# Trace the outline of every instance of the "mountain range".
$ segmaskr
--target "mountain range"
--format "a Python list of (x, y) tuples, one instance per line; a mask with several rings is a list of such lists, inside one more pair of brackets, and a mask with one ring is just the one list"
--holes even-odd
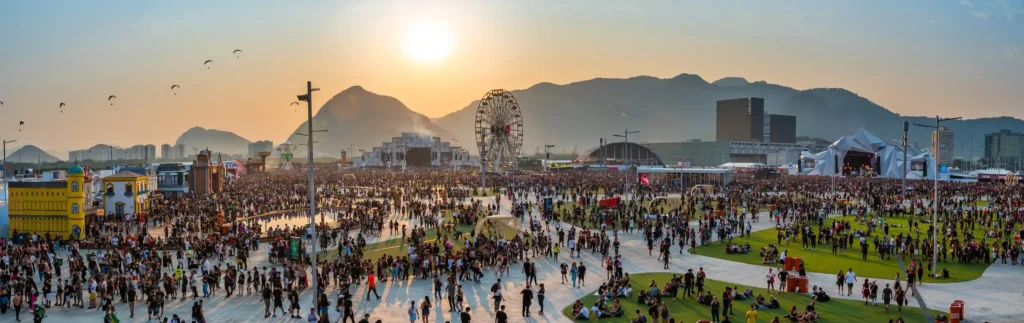
[(26, 145), (7, 153), (7, 161), (13, 163), (17, 162), (32, 163), (36, 163), (40, 161), (44, 163), (58, 162), (62, 160), (46, 152), (37, 146), (31, 145)]
[[(392, 137), (400, 136), (401, 132), (414, 132), (427, 133), (447, 139), (453, 138), (450, 133), (431, 122), (429, 118), (411, 110), (396, 98), (377, 94), (366, 90), (359, 86), (354, 86), (339, 93), (327, 101), (313, 117), (313, 131), (328, 131), (314, 134), (316, 153), (329, 156), (339, 156), (341, 151), (347, 149), (352, 145), (362, 148), (378, 146), (383, 142), (390, 142)], [(303, 121), (289, 137), (288, 141), (297, 145), (296, 155), (300, 156), (306, 152), (305, 144), (308, 139), (295, 133), (308, 134), (308, 123)]]
[[(524, 155), (547, 143), (562, 148), (577, 146), (583, 150), (597, 146), (600, 138), (620, 140), (612, 136), (627, 130), (640, 132), (629, 136), (632, 142), (680, 142), (692, 139), (715, 140), (716, 101), (744, 97), (764, 97), (767, 113), (797, 116), (797, 135), (834, 140), (863, 128), (884, 139), (901, 139), (903, 121), (931, 125), (935, 118), (900, 115), (850, 91), (839, 88), (820, 88), (801, 90), (762, 81), (750, 82), (740, 77), (728, 77), (710, 83), (698, 75), (681, 74), (671, 78), (640, 76), (623, 79), (599, 78), (566, 84), (540, 83), (525, 89), (511, 91), (521, 108), (524, 124)], [(457, 139), (460, 145), (476, 153), (473, 125), (479, 99), (444, 117), (432, 119), (411, 110), (396, 98), (371, 92), (359, 86), (354, 86), (337, 94), (326, 102), (313, 118), (314, 131), (328, 131), (315, 134), (317, 155), (336, 156), (351, 145), (366, 149), (388, 141), (404, 132), (429, 133), (446, 141)], [(971, 147), (964, 144), (973, 138), (975, 156), (983, 153), (984, 135), (1003, 129), (1024, 132), (1024, 121), (1009, 116), (949, 121), (942, 124), (953, 130), (959, 153)], [(251, 141), (227, 131), (195, 127), (182, 134), (176, 143), (227, 153), (244, 153)], [(930, 145), (931, 129), (913, 126), (910, 131), (911, 142), (923, 148)], [(293, 134), (308, 132), (304, 121), (286, 138), (298, 145), (296, 155), (304, 155), (306, 137)]]
[(192, 148), (203, 149), (209, 149), (213, 152), (217, 152), (233, 154), (247, 153), (249, 145), (251, 141), (229, 131), (225, 131), (213, 129), (207, 129), (200, 127), (193, 127), (186, 131), (177, 138), (176, 144), (182, 144), (187, 148), (186, 154), (193, 154)]
[[(766, 111), (770, 113), (797, 116), (797, 135), (823, 138), (831, 141), (841, 136), (854, 134), (861, 127), (882, 138), (897, 139), (902, 137), (902, 121), (932, 125), (935, 118), (900, 115), (845, 89), (821, 88), (802, 90), (761, 81), (749, 82), (742, 78), (730, 77), (709, 83), (697, 75), (681, 74), (667, 79), (644, 76), (621, 79), (600, 78), (562, 85), (539, 83), (527, 89), (511, 91), (521, 108), (524, 121), (524, 151), (534, 151), (528, 148), (550, 144), (591, 148), (599, 144), (598, 138), (613, 139), (612, 135), (627, 130), (641, 132), (630, 136), (630, 140), (636, 142), (679, 142), (691, 139), (715, 140), (716, 100), (750, 97), (764, 98)], [(955, 134), (954, 142), (968, 142), (973, 134), (975, 148), (983, 145), (984, 135), (1004, 128), (1024, 133), (1024, 121), (1010, 117), (997, 117), (944, 122)], [(478, 100), (457, 111), (432, 121), (451, 131), (460, 142), (474, 142), (472, 126)], [(930, 145), (931, 128), (911, 127), (911, 141), (923, 146)]]

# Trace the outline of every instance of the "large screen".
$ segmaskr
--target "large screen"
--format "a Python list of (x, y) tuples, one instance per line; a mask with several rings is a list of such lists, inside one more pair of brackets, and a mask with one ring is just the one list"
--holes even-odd
[(406, 158), (407, 156), (407, 165), (413, 167), (427, 167), (431, 166), (431, 148), (408, 148)]

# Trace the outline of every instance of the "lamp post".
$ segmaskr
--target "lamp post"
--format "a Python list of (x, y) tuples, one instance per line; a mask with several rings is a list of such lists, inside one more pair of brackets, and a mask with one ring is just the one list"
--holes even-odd
[(907, 157), (907, 152), (909, 137), (908, 133), (909, 129), (909, 122), (904, 120), (903, 125), (903, 132), (904, 130), (902, 146), (903, 144), (903, 158), (902, 181), (902, 185), (901, 194), (904, 201), (906, 200), (906, 180), (907, 166), (910, 162)]
[(111, 171), (113, 171), (114, 167), (114, 150), (115, 148), (119, 149), (121, 148), (120, 146), (110, 145), (109, 148), (109, 152), (110, 152), (108, 160), (109, 164), (110, 162)]
[(938, 163), (941, 143), (940, 123), (944, 121), (959, 120), (963, 117), (947, 118), (941, 118), (936, 114), (934, 126), (914, 123), (918, 127), (935, 128), (932, 153), (935, 160), (933, 167), (934, 185), (932, 227), (933, 242), (932, 267), (932, 276), (937, 277), (936, 271), (938, 250), (937, 235), (938, 224), (937, 219), (937, 212), (939, 205), (938, 185), (939, 171), (939, 167)]
[(297, 95), (298, 101), (305, 101), (307, 104), (307, 140), (308, 152), (307, 150), (308, 164), (307, 168), (308, 174), (309, 214), (310, 228), (312, 232), (312, 238), (311, 242), (312, 248), (311, 264), (312, 270), (314, 293), (312, 301), (315, 307), (319, 295), (319, 291), (317, 267), (318, 257), (316, 249), (318, 241), (315, 216), (315, 206), (314, 165), (314, 148), (313, 133), (322, 131), (313, 131), (312, 98), (312, 92), (319, 91), (319, 88), (313, 88), (311, 82), (307, 81), (307, 91), (305, 94)]
[(628, 143), (628, 138), (629, 134), (633, 134), (641, 132), (639, 131), (634, 131), (624, 130), (623, 134), (621, 135), (617, 134), (613, 134), (613, 136), (618, 137), (624, 138), (624, 156), (623, 160), (627, 165), (630, 157)]

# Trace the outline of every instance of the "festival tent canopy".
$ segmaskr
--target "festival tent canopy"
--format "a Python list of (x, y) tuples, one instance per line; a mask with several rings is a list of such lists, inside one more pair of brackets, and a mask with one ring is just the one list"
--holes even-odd
[[(904, 167), (903, 147), (885, 141), (861, 128), (856, 134), (839, 138), (826, 150), (816, 154), (804, 154), (804, 159), (814, 159), (815, 166), (810, 175), (820, 175), (831, 176), (836, 175), (837, 163), (842, 163), (849, 152), (856, 152), (873, 154), (872, 166), (878, 171), (880, 177), (889, 178), (902, 178)], [(909, 162), (927, 163), (929, 165), (934, 165), (934, 160), (930, 153), (921, 153), (918, 149), (908, 148)], [(912, 177), (909, 165), (907, 165), (908, 179)], [(928, 174), (932, 176), (933, 171)]]

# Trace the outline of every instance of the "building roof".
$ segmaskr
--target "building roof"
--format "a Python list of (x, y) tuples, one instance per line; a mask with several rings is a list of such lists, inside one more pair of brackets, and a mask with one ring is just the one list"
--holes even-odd
[(141, 175), (137, 173), (130, 171), (122, 171), (115, 174), (105, 177), (103, 178), (106, 179), (127, 178), (137, 178), (146, 177), (145, 175)]

